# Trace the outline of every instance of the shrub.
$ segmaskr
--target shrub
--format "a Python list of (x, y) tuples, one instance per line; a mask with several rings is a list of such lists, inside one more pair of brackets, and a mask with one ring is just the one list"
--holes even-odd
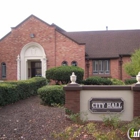
[(126, 79), (125, 82), (126, 85), (130, 85), (138, 82), (137, 81), (136, 79)]
[(85, 80), (84, 79), (82, 83), (85, 85), (112, 85), (112, 81), (110, 79), (98, 77), (97, 76), (91, 77), (90, 77)]
[(77, 75), (77, 81), (75, 82), (80, 83), (81, 83), (84, 75), (84, 70), (82, 68), (74, 66), (62, 66), (58, 67), (52, 68), (46, 71), (46, 78), (49, 80), (55, 80), (57, 84), (60, 84), (61, 81), (61, 84), (66, 84), (70, 82), (70, 77), (73, 71), (74, 72), (75, 72), (76, 77)]
[(118, 79), (112, 78), (109, 79), (112, 81), (112, 85), (124, 85), (124, 82)]
[(47, 105), (52, 106), (55, 104), (58, 104), (63, 105), (65, 102), (65, 96), (63, 88), (63, 86), (55, 85), (51, 86), (45, 86), (41, 88), (38, 89), (38, 93), (42, 101), (42, 103)]
[(106, 126), (111, 126), (115, 128), (115, 129), (119, 127), (120, 125), (120, 118), (119, 120), (120, 114), (112, 114), (114, 115), (109, 115), (111, 116), (107, 117), (104, 115), (103, 117), (103, 121)]
[(136, 49), (138, 50), (135, 50), (134, 54), (133, 52), (131, 56), (131, 61), (128, 62), (123, 65), (126, 72), (128, 74), (132, 76), (136, 76), (138, 73), (140, 69), (140, 49)]
[(12, 82), (2, 82), (0, 85), (0, 106), (6, 105), (12, 103), (13, 103), (19, 100), (24, 99), (30, 96), (37, 94), (37, 89), (45, 85), (46, 83), (46, 79), (41, 77), (36, 77), (32, 78), (28, 80), (24, 80)]

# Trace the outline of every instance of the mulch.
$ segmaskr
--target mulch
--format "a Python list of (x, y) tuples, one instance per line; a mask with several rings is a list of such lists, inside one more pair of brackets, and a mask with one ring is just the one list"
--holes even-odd
[(41, 99), (37, 96), (33, 96), (25, 100), (22, 100), (13, 104), (8, 105), (3, 107), (0, 107), (0, 140), (55, 140), (52, 136), (53, 131), (60, 132), (66, 128), (67, 126), (71, 125), (71, 122), (65, 119), (65, 113), (63, 108), (55, 107), (51, 107), (45, 106), (40, 104)]

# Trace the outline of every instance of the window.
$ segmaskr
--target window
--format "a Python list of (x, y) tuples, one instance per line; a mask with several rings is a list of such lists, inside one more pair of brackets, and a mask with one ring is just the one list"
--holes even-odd
[(110, 74), (110, 61), (108, 60), (94, 60), (93, 63), (93, 74)]
[(71, 64), (73, 66), (77, 66), (77, 62), (76, 61), (72, 61)]
[(64, 66), (68, 65), (67, 61), (63, 61), (62, 64), (62, 66)]
[(2, 78), (6, 78), (6, 65), (3, 61), (3, 63), (1, 63), (1, 70)]

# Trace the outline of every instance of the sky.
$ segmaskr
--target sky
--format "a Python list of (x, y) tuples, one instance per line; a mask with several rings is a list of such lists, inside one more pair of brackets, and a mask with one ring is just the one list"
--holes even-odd
[(67, 31), (95, 31), (106, 30), (106, 26), (108, 26), (108, 30), (125, 30), (140, 29), (140, 0), (0, 0), (0, 38), (1, 38), (11, 31), (11, 27), (15, 27), (16, 26), (32, 14), (36, 16), (49, 24), (55, 23), (57, 25), (63, 29)]

